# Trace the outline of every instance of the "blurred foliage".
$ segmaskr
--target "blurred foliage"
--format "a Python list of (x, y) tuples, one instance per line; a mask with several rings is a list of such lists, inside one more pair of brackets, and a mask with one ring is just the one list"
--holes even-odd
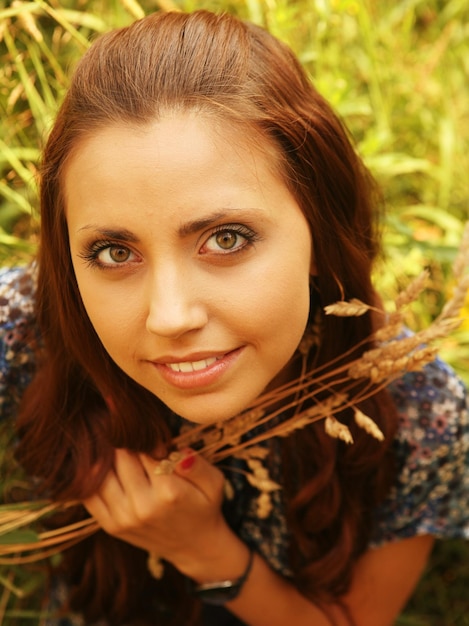
[[(464, 0), (147, 0), (95, 0), (0, 0), (0, 264), (23, 263), (34, 254), (38, 226), (36, 174), (42, 144), (64, 93), (72, 67), (94, 37), (114, 27), (123, 26), (153, 10), (226, 10), (264, 26), (294, 49), (322, 94), (331, 102), (347, 124), (357, 148), (381, 186), (387, 207), (383, 227), (384, 257), (376, 272), (376, 281), (389, 308), (399, 290), (425, 267), (432, 273), (428, 291), (414, 307), (408, 323), (412, 328), (426, 325), (439, 311), (452, 288), (451, 267), (465, 222), (469, 217), (469, 3)], [(425, 579), (399, 623), (403, 626), (462, 626), (469, 624), (467, 595), (468, 571), (466, 546), (456, 542), (437, 549), (433, 566), (436, 572)], [(36, 573), (24, 579), (24, 568), (6, 572), (0, 571), (4, 592), (0, 599), (0, 619), (8, 606), (9, 613), (2, 623), (9, 625), (39, 623), (37, 613), (30, 613), (18, 596), (37, 585)], [(467, 321), (442, 346), (442, 354), (469, 382), (469, 325)], [(462, 314), (469, 315), (469, 303)]]

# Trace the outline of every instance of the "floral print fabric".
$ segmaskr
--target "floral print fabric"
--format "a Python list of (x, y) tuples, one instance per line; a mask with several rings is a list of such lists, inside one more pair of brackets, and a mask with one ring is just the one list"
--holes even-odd
[(15, 417), (18, 405), (34, 371), (35, 330), (33, 309), (35, 285), (35, 274), (34, 269), (30, 268), (26, 271), (20, 268), (0, 270), (0, 419)]
[(395, 444), (395, 449), (398, 471), (397, 481), (386, 501), (377, 513), (377, 523), (374, 543), (379, 544), (390, 540), (407, 538), (419, 534), (431, 534), (438, 537), (469, 538), (469, 422), (466, 389), (450, 368), (440, 360), (436, 360), (419, 372), (408, 372), (389, 387), (399, 413), (400, 425)]

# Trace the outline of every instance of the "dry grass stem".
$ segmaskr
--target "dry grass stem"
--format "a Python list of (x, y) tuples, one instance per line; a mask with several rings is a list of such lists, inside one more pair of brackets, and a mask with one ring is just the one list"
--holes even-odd
[[(0, 535), (4, 535), (19, 528), (31, 525), (36, 521), (41, 518), (60, 508), (60, 504), (54, 504), (46, 504), (42, 507), (31, 510), (23, 510), (19, 511), (15, 509), (9, 511), (6, 504), (1, 508), (7, 510), (0, 510)], [(2, 549), (0, 544), (0, 554)]]
[[(26, 541), (22, 543), (6, 544), (0, 544), (0, 564), (19, 564), (29, 562), (33, 562), (45, 558), (45, 549), (47, 549), (47, 557), (55, 554), (63, 549), (65, 543), (72, 545), (83, 538), (95, 532), (98, 528), (97, 522), (92, 518), (88, 518), (74, 524), (59, 528), (53, 531), (38, 533), (36, 541)], [(29, 552), (30, 550), (34, 553), (27, 556), (16, 554), (23, 552)], [(10, 555), (15, 552), (14, 557), (7, 557), (4, 555)], [(24, 525), (28, 525), (27, 521)]]

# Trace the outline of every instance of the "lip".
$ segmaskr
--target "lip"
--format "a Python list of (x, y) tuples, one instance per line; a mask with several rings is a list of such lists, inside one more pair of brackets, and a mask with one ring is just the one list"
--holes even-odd
[[(243, 349), (242, 347), (225, 353), (199, 353), (183, 356), (185, 357), (163, 357), (155, 361), (150, 361), (165, 381), (175, 387), (189, 390), (209, 386), (215, 384), (235, 363), (238, 359)], [(183, 364), (183, 370), (185, 369), (184, 364), (189, 364), (191, 363), (196, 364), (195, 368), (188, 371), (177, 371), (174, 366), (177, 364)], [(207, 361), (206, 365), (201, 364), (202, 361)]]

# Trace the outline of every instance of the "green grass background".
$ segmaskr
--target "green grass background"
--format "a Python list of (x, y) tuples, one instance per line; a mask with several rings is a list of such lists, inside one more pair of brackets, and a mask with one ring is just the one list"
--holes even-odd
[[(365, 162), (381, 185), (388, 209), (383, 227), (384, 255), (375, 277), (385, 301), (390, 307), (398, 291), (426, 267), (431, 276), (428, 288), (409, 314), (408, 325), (417, 328), (427, 325), (438, 313), (453, 287), (451, 267), (465, 223), (469, 217), (469, 2), (462, 0), (147, 0), (46, 0), (0, 2), (0, 265), (27, 262), (35, 252), (37, 228), (36, 170), (42, 145), (66, 87), (71, 68), (95, 36), (114, 27), (124, 25), (154, 10), (207, 8), (232, 12), (265, 26), (294, 49), (317, 86), (344, 119)], [(452, 541), (437, 544), (427, 573), (397, 625), (402, 626), (469, 626), (469, 548), (466, 542)], [(40, 625), (40, 568), (0, 568), (0, 625)], [(441, 344), (441, 353), (469, 383), (469, 304), (465, 304), (461, 328)], [(0, 484), (3, 490), (13, 478), (1, 471)]]

